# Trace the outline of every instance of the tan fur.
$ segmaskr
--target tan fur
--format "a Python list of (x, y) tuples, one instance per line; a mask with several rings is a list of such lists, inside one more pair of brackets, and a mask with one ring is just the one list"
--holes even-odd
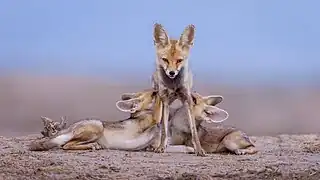
[(158, 153), (164, 152), (168, 141), (168, 129), (169, 107), (172, 102), (177, 99), (180, 99), (187, 110), (187, 115), (192, 137), (192, 142), (196, 155), (205, 156), (205, 151), (201, 147), (196, 128), (193, 113), (191, 93), (192, 83), (192, 75), (188, 65), (188, 59), (190, 52), (190, 50), (193, 45), (195, 29), (194, 25), (187, 26), (178, 40), (170, 39), (165, 29), (159, 24), (155, 24), (154, 29), (154, 42), (156, 50), (156, 70), (153, 76), (153, 85), (154, 89), (159, 90), (159, 95), (163, 104), (162, 120), (161, 127), (160, 142), (158, 146), (154, 151)]
[(63, 149), (68, 150), (100, 149), (103, 148), (129, 150), (139, 150), (148, 146), (152, 141), (159, 128), (155, 125), (159, 122), (158, 118), (161, 118), (162, 107), (160, 99), (156, 97), (155, 112), (150, 108), (150, 104), (153, 102), (156, 92), (152, 90), (145, 90), (147, 91), (136, 93), (131, 93), (132, 97), (125, 100), (118, 101), (117, 106), (120, 110), (131, 113), (130, 118), (115, 122), (110, 122), (93, 119), (85, 119), (73, 124), (68, 128), (62, 130), (52, 137), (44, 140), (32, 142), (29, 149), (34, 151), (41, 150), (48, 150), (52, 148), (62, 146)]
[[(201, 145), (204, 150), (209, 153), (219, 153), (228, 151), (238, 155), (247, 154), (254, 154), (258, 151), (247, 135), (239, 129), (233, 127), (209, 123), (206, 121), (220, 121), (228, 118), (228, 114), (219, 108), (215, 110), (217, 114), (221, 113), (221, 116), (211, 117), (211, 119), (205, 111), (211, 112), (209, 106), (214, 106), (222, 102), (223, 98), (222, 96), (211, 96), (203, 97), (194, 92), (192, 95), (194, 103), (193, 108), (195, 115), (198, 133)], [(185, 108), (182, 106), (175, 109), (170, 107), (170, 120), (171, 141), (170, 145), (166, 148), (165, 152), (174, 153), (174, 152), (193, 153), (194, 151), (191, 134), (188, 123), (185, 118), (187, 118)], [(93, 137), (100, 133), (99, 127), (85, 125), (86, 128), (79, 128), (78, 126), (76, 136), (82, 140), (75, 141), (71, 141), (62, 147), (64, 149), (74, 149), (78, 150), (89, 149), (100, 149), (101, 147), (96, 143), (82, 144), (91, 139), (87, 137)], [(127, 93), (122, 95), (122, 100), (128, 100), (140, 95), (140, 93)], [(103, 122), (107, 126), (113, 129), (121, 129), (122, 127), (121, 123)], [(159, 136), (157, 136), (152, 144), (146, 149), (149, 151), (155, 148), (160, 142)], [(150, 122), (142, 120), (138, 126), (141, 127), (147, 127)], [(152, 103), (150, 108), (158, 109), (162, 106), (156, 103), (153, 106)], [(81, 133), (84, 129), (86, 133), (90, 133), (86, 135)], [(157, 113), (161, 112), (161, 109), (153, 111)], [(56, 122), (50, 120), (51, 123), (55, 124)], [(147, 108), (147, 104), (145, 104), (144, 108)], [(158, 114), (154, 116), (159, 118)], [(85, 124), (83, 120), (82, 122), (83, 126)], [(54, 130), (58, 132), (61, 130)], [(50, 145), (46, 144), (50, 147)]]
[[(196, 93), (192, 93), (194, 100), (193, 112), (195, 113), (195, 117), (197, 126), (197, 130), (202, 148), (208, 153), (214, 153), (225, 152), (229, 151), (238, 155), (245, 154), (253, 154), (258, 152), (254, 145), (249, 138), (245, 133), (236, 128), (222, 125), (219, 125), (215, 123), (208, 123), (208, 121), (225, 120), (228, 116), (227, 112), (217, 107), (211, 108), (222, 101), (222, 96), (213, 96), (203, 97)], [(186, 119), (186, 111), (180, 106), (175, 112), (170, 119), (171, 145), (185, 145), (193, 148), (192, 142), (192, 138), (190, 130), (187, 123), (185, 123)], [(216, 113), (216, 116), (208, 115), (206, 111), (211, 111), (211, 113)], [(190, 152), (190, 148), (186, 151), (181, 152)]]

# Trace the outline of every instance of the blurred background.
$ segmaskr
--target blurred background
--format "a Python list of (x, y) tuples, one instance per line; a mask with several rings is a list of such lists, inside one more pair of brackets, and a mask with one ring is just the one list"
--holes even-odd
[(294, 0), (244, 1), (189, 1), (176, 0), (148, 1), (144, 0), (92, 1), (71, 0), (43, 1), (38, 0), (20, 1), (2, 0), (0, 6), (0, 136), (18, 136), (39, 132), (42, 127), (40, 116), (46, 116), (58, 120), (60, 116), (67, 116), (69, 123), (88, 117), (95, 117), (107, 120), (116, 120), (129, 116), (117, 110), (114, 103), (120, 98), (121, 93), (138, 91), (151, 86), (151, 75), (154, 70), (155, 56), (152, 34), (154, 22), (163, 24), (171, 37), (178, 37), (188, 24), (194, 24), (196, 28), (196, 37), (190, 60), (195, 82), (194, 89), (203, 95), (219, 94), (224, 96), (224, 101), (219, 106), (229, 112), (230, 118), (223, 123), (235, 126), (247, 131), (251, 135), (272, 135), (286, 133), (314, 133), (320, 131), (319, 111), (320, 103), (320, 39), (319, 10), (320, 2), (315, 0), (303, 1)]

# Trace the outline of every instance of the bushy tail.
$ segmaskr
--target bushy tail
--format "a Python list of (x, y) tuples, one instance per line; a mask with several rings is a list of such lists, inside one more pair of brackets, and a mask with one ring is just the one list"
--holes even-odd
[(62, 134), (50, 139), (48, 139), (37, 141), (32, 142), (29, 146), (29, 150), (32, 151), (45, 151), (51, 149), (55, 147), (61, 146), (65, 144), (73, 138), (73, 134), (72, 133), (68, 133), (66, 134)]

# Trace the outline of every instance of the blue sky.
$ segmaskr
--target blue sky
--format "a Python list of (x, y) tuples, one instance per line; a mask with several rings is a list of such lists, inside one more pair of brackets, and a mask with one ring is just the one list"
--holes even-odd
[(172, 1), (166, 0), (158, 1), (136, 0), (93, 1), (71, 0), (42, 1), (38, 0), (19, 1), (1, 0), (0, 5), (0, 57), (1, 61), (0, 68), (2, 72), (19, 71), (31, 72), (39, 74), (62, 74), (104, 76), (114, 78), (122, 77), (127, 78), (131, 75), (142, 76), (150, 75), (154, 69), (155, 53), (152, 36), (154, 22), (162, 23), (171, 36), (178, 38), (185, 26), (192, 23), (196, 26), (196, 36), (195, 45), (191, 53), (190, 62), (195, 76), (217, 78), (232, 82), (243, 81), (263, 82), (268, 81), (308, 81), (320, 76), (320, 26), (319, 22), (320, 14), (320, 1), (276, 0), (260, 1), (256, 0), (230, 1), (187, 1), (178, 0)]

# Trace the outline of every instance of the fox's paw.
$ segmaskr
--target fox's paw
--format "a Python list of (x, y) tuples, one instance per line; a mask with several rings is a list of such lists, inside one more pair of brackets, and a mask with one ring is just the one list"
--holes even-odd
[(242, 155), (251, 154), (247, 149), (238, 149), (233, 152), (237, 155)]
[(205, 157), (206, 156), (206, 152), (201, 148), (200, 148), (194, 152), (197, 154), (195, 155)]
[(156, 148), (152, 146), (148, 146), (145, 150), (148, 152), (154, 152)]
[(156, 153), (164, 153), (165, 147), (164, 146), (160, 146), (153, 151)]
[(91, 145), (91, 149), (94, 150), (98, 150), (102, 149), (102, 145), (101, 147), (98, 143), (94, 143)]

